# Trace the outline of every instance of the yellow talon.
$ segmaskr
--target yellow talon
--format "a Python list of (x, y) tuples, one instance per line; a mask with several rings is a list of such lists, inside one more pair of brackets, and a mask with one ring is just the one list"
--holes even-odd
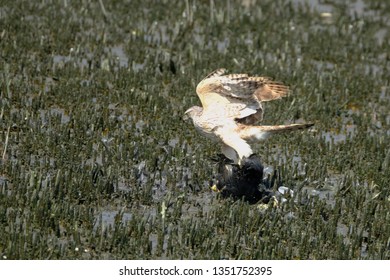
[(220, 192), (215, 183), (211, 188), (212, 191), (216, 192)]

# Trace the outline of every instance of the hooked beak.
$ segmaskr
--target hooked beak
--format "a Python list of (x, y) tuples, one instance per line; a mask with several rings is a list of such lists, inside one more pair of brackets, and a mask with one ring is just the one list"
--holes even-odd
[(190, 118), (188, 114), (191, 110), (191, 108), (187, 110), (186, 110), (183, 117), (182, 116), (183, 121), (186, 121)]

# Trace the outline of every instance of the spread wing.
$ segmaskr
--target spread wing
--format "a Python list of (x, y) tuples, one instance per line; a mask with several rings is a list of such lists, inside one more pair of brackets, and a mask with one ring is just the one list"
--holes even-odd
[(280, 98), (287, 95), (288, 91), (288, 87), (280, 83), (271, 80), (265, 77), (252, 77), (245, 74), (235, 74), (225, 75), (226, 69), (217, 69), (205, 77), (197, 86), (196, 91), (201, 101), (203, 107), (205, 111), (212, 110), (224, 110), (226, 117), (237, 119), (249, 124), (262, 119), (262, 110), (261, 101), (268, 101)]

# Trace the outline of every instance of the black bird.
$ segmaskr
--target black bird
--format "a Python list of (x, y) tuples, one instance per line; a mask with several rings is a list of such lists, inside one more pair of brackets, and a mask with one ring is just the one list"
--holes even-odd
[(220, 155), (218, 161), (218, 170), (217, 183), (211, 188), (215, 191), (220, 192), (221, 196), (225, 198), (230, 197), (236, 200), (242, 199), (252, 204), (260, 201), (264, 203), (268, 203), (273, 194), (269, 189), (273, 184), (271, 181), (263, 182), (263, 169), (264, 169), (259, 157), (255, 153), (249, 157), (244, 159), (241, 165), (235, 164), (229, 159), (223, 155)]

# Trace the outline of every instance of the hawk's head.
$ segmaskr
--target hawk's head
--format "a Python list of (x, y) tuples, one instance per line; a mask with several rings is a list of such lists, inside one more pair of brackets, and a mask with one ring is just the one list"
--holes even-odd
[(190, 108), (184, 113), (184, 115), (183, 119), (186, 120), (189, 118), (193, 119), (200, 116), (202, 114), (203, 108), (198, 106), (194, 106)]

